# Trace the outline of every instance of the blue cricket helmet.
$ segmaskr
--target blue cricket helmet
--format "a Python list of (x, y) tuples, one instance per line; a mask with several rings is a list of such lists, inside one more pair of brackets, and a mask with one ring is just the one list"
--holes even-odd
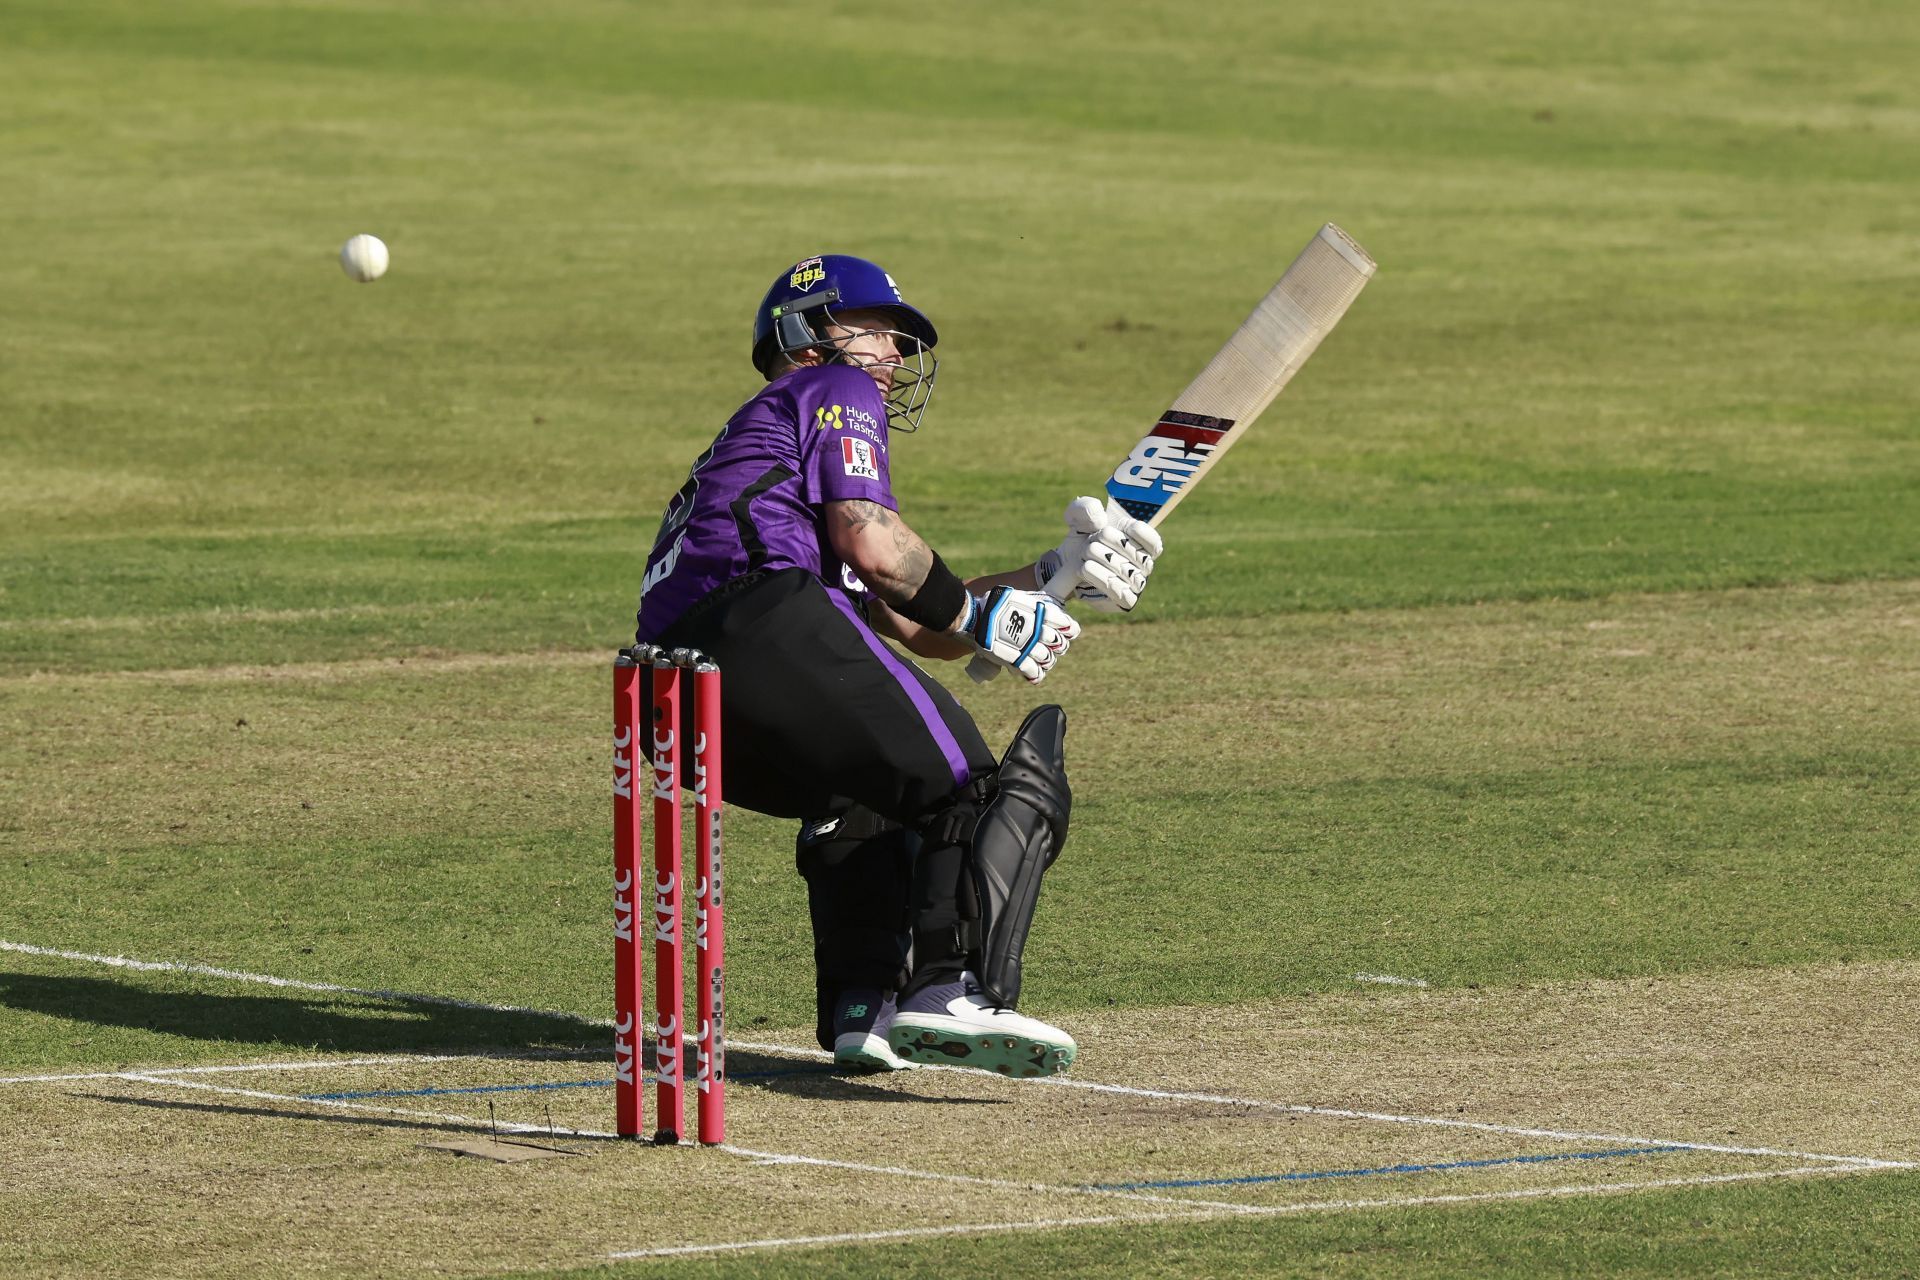
[(892, 277), (874, 262), (847, 255), (829, 254), (806, 258), (778, 276), (756, 312), (753, 333), (752, 362), (763, 375), (770, 376), (775, 355), (816, 345), (821, 333), (814, 327), (830, 310), (881, 309), (893, 315), (899, 330), (926, 351), (938, 343), (935, 327), (920, 311), (905, 302)]

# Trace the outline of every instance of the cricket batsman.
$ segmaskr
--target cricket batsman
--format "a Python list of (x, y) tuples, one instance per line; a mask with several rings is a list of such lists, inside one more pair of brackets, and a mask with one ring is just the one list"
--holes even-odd
[(843, 1066), (882, 1071), (939, 1060), (1021, 1076), (1051, 1075), (1069, 1068), (1077, 1047), (1066, 1031), (1017, 1012), (1023, 954), (1042, 877), (1066, 841), (1071, 797), (1064, 764), (1065, 712), (1052, 704), (1034, 709), (998, 761), (955, 698), (887, 642), (927, 660), (986, 658), (1038, 684), (1066, 654), (1081, 628), (1041, 586), (1064, 572), (1079, 602), (1110, 612), (1133, 608), (1163, 547), (1155, 530), (1087, 498), (1069, 506), (1067, 538), (1033, 565), (962, 581), (900, 515), (890, 482), (889, 431), (917, 428), (935, 383), (937, 330), (874, 262), (825, 254), (800, 261), (777, 277), (754, 316), (752, 362), (768, 384), (730, 417), (669, 503), (645, 567), (635, 640), (705, 651), (726, 671), (722, 713), (729, 801), (769, 815), (802, 820), (796, 859), (807, 886), (815, 947), (819, 1039)]

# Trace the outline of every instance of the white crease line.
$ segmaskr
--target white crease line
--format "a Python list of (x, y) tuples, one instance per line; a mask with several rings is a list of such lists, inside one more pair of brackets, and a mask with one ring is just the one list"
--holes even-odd
[[(1872, 1172), (1881, 1167), (1912, 1167), (1881, 1162), (1803, 1166), (1796, 1168), (1694, 1176), (1629, 1183), (1581, 1184), (1569, 1186), (1403, 1198), (1310, 1202), (1273, 1206), (1156, 1196), (1115, 1189), (1010, 1180), (825, 1159), (795, 1154), (757, 1151), (728, 1144), (716, 1149), (757, 1163), (835, 1168), (920, 1180), (951, 1182), (1027, 1192), (1113, 1196), (1194, 1207), (1196, 1214), (1184, 1216), (1269, 1215), (1328, 1209), (1389, 1208), (1714, 1184), (1774, 1177)], [(305, 1097), (129, 1072), (112, 1077), (128, 1081), (256, 1099), (411, 1118), (479, 1130), (601, 1139), (616, 1138), (609, 1132), (483, 1120), (454, 1113), (441, 1113)], [(1015, 1229), (1043, 1224), (990, 1224), (983, 1229)], [(1113, 1220), (1143, 1220), (1170, 1215), (1127, 1215)], [(750, 1243), (719, 1248), (759, 1247)], [(1061, 1220), (1063, 1226), (1082, 1220)]]
[[(1756, 1147), (1739, 1147), (1656, 1138), (1523, 1127), (1493, 1123), (1321, 1107), (1308, 1104), (1292, 1104), (1198, 1092), (1161, 1090), (1089, 1081), (1063, 1076), (1052, 1076), (1011, 1082), (1020, 1087), (1050, 1086), (1172, 1101), (1212, 1104), (1334, 1118), (1437, 1127), (1564, 1141), (1679, 1148), (1705, 1152), (1819, 1161), (1866, 1168), (1908, 1169), (1920, 1168), (1920, 1164), (1859, 1156), (1825, 1154)], [(831, 1053), (794, 1046), (729, 1041), (729, 1046), (750, 1051), (830, 1061)], [(955, 1072), (1005, 1081), (1005, 1077), (979, 1069), (937, 1064), (923, 1064), (920, 1070)]]
[(762, 1152), (725, 1144), (718, 1149), (766, 1165), (802, 1165), (878, 1174), (916, 1180), (948, 1182), (1030, 1193), (1103, 1196), (1159, 1203), (1200, 1207), (1226, 1212), (1244, 1212), (1250, 1207), (1241, 1204), (1184, 1197), (1157, 1195), (1148, 1192), (1115, 1188), (1003, 1179), (871, 1164), (792, 1154)]
[(575, 1021), (595, 1026), (602, 1021), (567, 1012), (557, 1012), (514, 1006), (471, 1001), (450, 997), (387, 990), (358, 988), (321, 982), (306, 981), (226, 969), (190, 962), (142, 961), (120, 956), (106, 956), (0, 940), (0, 950), (38, 956), (71, 960), (148, 972), (173, 972), (260, 984), (279, 988), (352, 995), (383, 1000), (394, 1000), (484, 1012), (505, 1013)]
[[(1673, 1147), (1708, 1152), (1818, 1161), (1865, 1168), (1920, 1169), (1920, 1164), (1866, 1157), (1699, 1143), (1678, 1140), (1522, 1127), (1492, 1123), (1320, 1107), (1307, 1104), (1290, 1104), (1196, 1092), (1159, 1090), (1051, 1076), (1019, 1082), (1024, 1085), (1051, 1086), (1173, 1101), (1195, 1102), (1336, 1118), (1447, 1128), (1563, 1141)], [(487, 1004), (448, 997), (362, 989), (260, 975), (176, 962), (148, 962), (40, 947), (0, 940), (0, 949), (142, 970), (183, 972), (270, 985), (576, 1021), (586, 1025), (609, 1026), (609, 1021), (572, 1013)], [(730, 1040), (728, 1045), (745, 1050), (813, 1060), (832, 1060), (826, 1051), (791, 1046)], [(1001, 1076), (977, 1069), (927, 1063), (922, 1070), (958, 1072), (1001, 1080)]]
[(1368, 973), (1357, 973), (1352, 976), (1354, 981), (1362, 983), (1401, 986), (1416, 988), (1426, 988), (1430, 985), (1424, 979), (1402, 977), (1393, 975)]
[[(403, 1055), (397, 1056), (320, 1061), (163, 1068), (132, 1068), (132, 1073), (152, 1076), (283, 1071), (348, 1067), (376, 1066), (454, 1060), (446, 1055)], [(105, 1071), (99, 1072), (0, 1077), (0, 1084), (30, 1084), (126, 1078), (130, 1071)]]
[(149, 1067), (112, 1071), (0, 1077), (0, 1084), (33, 1084), (123, 1078), (130, 1073), (153, 1076), (266, 1073), (424, 1063), (496, 1060), (562, 1060), (581, 1057), (584, 1052), (598, 1058), (606, 1056), (602, 1051), (507, 1051), (493, 1050), (463, 1054), (417, 1054), (287, 1062), (272, 1062), (174, 1067)]
[(1625, 1135), (1558, 1130), (1439, 1118), (1240, 1099), (1208, 1094), (1153, 1090), (1047, 1076), (1034, 1083), (1172, 1100), (1225, 1104), (1325, 1117), (1445, 1128), (1564, 1141), (1666, 1147), (1714, 1153), (1820, 1161), (1840, 1165), (1896, 1169), (1920, 1167), (1910, 1162), (1888, 1161), (1870, 1157), (1816, 1153), (1761, 1147), (1744, 1147)]
[(791, 1237), (699, 1245), (691, 1245), (615, 1252), (608, 1255), (609, 1260), (626, 1260), (855, 1243), (869, 1243), (957, 1235), (969, 1235), (1110, 1225), (1120, 1225), (1182, 1219), (1208, 1219), (1221, 1216), (1209, 1210), (1190, 1214), (1152, 1213), (1000, 1223), (954, 1225), (806, 1237)]
[[(799, 1165), (833, 1168), (905, 1178), (983, 1186), (1000, 1190), (1098, 1196), (1146, 1202), (1184, 1205), (1234, 1213), (1242, 1207), (1231, 1203), (1158, 1195), (1143, 1191), (1049, 1184), (841, 1161), (795, 1154), (758, 1151), (725, 1144), (717, 1148), (725, 1153), (764, 1164)], [(432, 1121), (445, 1125), (481, 1130), (594, 1139), (616, 1139), (610, 1132), (486, 1120), (469, 1116), (292, 1095), (204, 1083), (139, 1072), (121, 1072), (105, 1077), (259, 1100), (306, 1105)]]
[[(1211, 1216), (1251, 1212), (1255, 1206), (1187, 1197), (1159, 1195), (1144, 1191), (1006, 1179), (837, 1160), (791, 1153), (765, 1152), (722, 1143), (716, 1150), (763, 1165), (794, 1165), (837, 1169), (915, 1180), (951, 1183), (1030, 1193), (1097, 1197), (1187, 1207)], [(431, 1121), (444, 1125), (488, 1131), (596, 1139), (616, 1139), (612, 1133), (535, 1124), (490, 1121), (461, 1115), (298, 1096), (209, 1084), (135, 1072), (117, 1073), (110, 1078), (260, 1100), (309, 1105)]]
[[(1307, 1202), (1284, 1205), (1237, 1206), (1232, 1212), (1241, 1216), (1276, 1216), (1303, 1213), (1405, 1208), (1535, 1198), (1615, 1194), (1637, 1191), (1797, 1176), (1835, 1176), (1865, 1171), (1860, 1167), (1819, 1166), (1656, 1180), (1633, 1183), (1582, 1184), (1491, 1192), (1384, 1199)], [(981, 1234), (1229, 1217), (1228, 1213), (1208, 1208), (1191, 1214), (1153, 1213), (896, 1229), (885, 1231), (688, 1245), (615, 1252), (608, 1255), (610, 1261), (817, 1246), (846, 1243), (872, 1243), (950, 1235)]]
[[(1874, 1171), (1869, 1163), (1831, 1164), (1620, 1183), (1580, 1184), (1490, 1192), (1267, 1205), (1192, 1200), (1089, 1187), (1015, 1181), (846, 1162), (723, 1146), (718, 1150), (760, 1163), (840, 1168), (897, 1177), (971, 1184), (1027, 1192), (1106, 1195), (1192, 1207), (1192, 1212), (1159, 1211), (1097, 1217), (977, 1224), (670, 1247), (610, 1253), (610, 1260), (813, 1246), (837, 1243), (865, 1243), (939, 1235), (972, 1234), (1246, 1216), (1275, 1216), (1305, 1212), (1403, 1208), (1710, 1185), (1791, 1176), (1830, 1176)], [(497, 1124), (466, 1116), (307, 1098), (136, 1073), (120, 1073), (116, 1079), (258, 1099), (406, 1117), (477, 1130), (581, 1138), (614, 1138), (612, 1133), (522, 1124)]]
[(610, 1132), (486, 1120), (453, 1113), (440, 1113), (358, 1103), (343, 1100), (312, 1098), (251, 1089), (242, 1089), (137, 1072), (115, 1073), (109, 1078), (269, 1101), (434, 1121), (440, 1124), (480, 1130), (586, 1138), (615, 1138)]

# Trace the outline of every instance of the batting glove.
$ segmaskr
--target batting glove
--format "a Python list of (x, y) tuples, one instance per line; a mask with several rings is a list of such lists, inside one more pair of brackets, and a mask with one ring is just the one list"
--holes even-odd
[(1164, 546), (1160, 535), (1147, 523), (1129, 516), (1115, 504), (1105, 504), (1093, 497), (1080, 497), (1070, 504), (1064, 514), (1070, 533), (1057, 549), (1042, 555), (1035, 570), (1039, 583), (1063, 598), (1067, 594), (1054, 579), (1061, 573), (1074, 584), (1072, 596), (1103, 612), (1124, 612), (1133, 609)]
[(1012, 668), (1034, 684), (1041, 682), (1080, 632), (1080, 627), (1055, 600), (1043, 592), (997, 586), (969, 599), (968, 611), (957, 631), (966, 633), (984, 656), (999, 665)]

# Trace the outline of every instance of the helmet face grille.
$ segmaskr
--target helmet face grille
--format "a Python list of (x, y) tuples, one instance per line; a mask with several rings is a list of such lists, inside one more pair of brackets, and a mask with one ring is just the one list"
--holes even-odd
[[(781, 346), (779, 350), (790, 355), (793, 351), (810, 347), (827, 351), (829, 360), (866, 370), (873, 362), (869, 359), (848, 352), (845, 347), (854, 337), (874, 333), (891, 334), (902, 357), (899, 364), (892, 366), (892, 377), (884, 399), (890, 429), (908, 432), (916, 430), (931, 398), (938, 361), (932, 349), (915, 334), (899, 328), (880, 329), (844, 326), (854, 331), (834, 340), (811, 336), (794, 347)], [(823, 329), (838, 322), (831, 308), (821, 308), (818, 327)], [(902, 319), (897, 308), (885, 308), (894, 319)]]
[[(902, 345), (903, 363), (896, 369), (891, 388), (885, 398), (889, 428), (906, 432), (916, 431), (931, 398), (938, 362), (931, 348), (912, 336), (903, 334), (906, 341)], [(912, 344), (912, 353), (906, 352), (906, 344)]]

